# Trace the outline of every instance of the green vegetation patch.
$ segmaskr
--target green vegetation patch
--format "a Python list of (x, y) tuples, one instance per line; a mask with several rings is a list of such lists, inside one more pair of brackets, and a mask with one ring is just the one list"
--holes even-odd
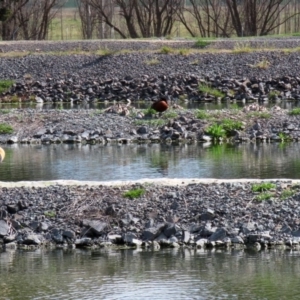
[(7, 91), (13, 86), (14, 82), (13, 80), (0, 80), (0, 93), (6, 92)]
[(212, 43), (206, 40), (200, 39), (199, 39), (195, 42), (195, 46), (196, 48), (200, 48), (202, 49), (210, 45)]
[(217, 89), (213, 88), (206, 84), (200, 84), (199, 87), (199, 91), (203, 93), (206, 93), (213, 96), (217, 98), (222, 98), (226, 95)]
[(9, 134), (13, 133), (14, 129), (13, 131), (12, 125), (11, 127), (9, 124), (4, 123), (0, 123), (0, 134)]
[(226, 136), (226, 132), (222, 125), (220, 124), (212, 124), (206, 129), (206, 133), (214, 138), (219, 139), (217, 138), (222, 138)]
[(276, 188), (276, 185), (273, 183), (267, 182), (263, 182), (258, 184), (253, 184), (252, 187), (252, 191), (255, 192), (263, 192)]
[(195, 113), (195, 117), (202, 120), (209, 119), (210, 117), (210, 116), (206, 111), (200, 110), (196, 110)]
[(45, 211), (44, 214), (46, 217), (53, 218), (56, 216), (56, 212), (54, 211)]
[(128, 191), (123, 194), (124, 197), (127, 198), (133, 199), (138, 198), (145, 194), (145, 189), (141, 188), (135, 188), (137, 189), (132, 189)]
[(283, 200), (287, 198), (292, 197), (296, 192), (295, 190), (289, 189), (285, 189), (287, 190), (283, 190), (280, 196), (281, 199)]
[(166, 46), (165, 46), (161, 48), (160, 51), (161, 54), (170, 54), (174, 52), (174, 49), (170, 47)]
[(269, 192), (265, 192), (263, 193), (262, 193), (256, 196), (255, 200), (256, 198), (256, 202), (257, 201), (261, 202), (262, 201), (268, 200), (274, 196), (274, 194)]
[(289, 115), (300, 115), (300, 108), (296, 108), (292, 109), (289, 113)]

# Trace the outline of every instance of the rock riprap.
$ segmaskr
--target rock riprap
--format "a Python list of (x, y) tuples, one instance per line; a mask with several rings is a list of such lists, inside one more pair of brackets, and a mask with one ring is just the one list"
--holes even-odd
[[(230, 49), (236, 42), (225, 41), (215, 42), (208, 46), (208, 52), (192, 52), (195, 48), (195, 41), (181, 41), (173, 42), (157, 41), (139, 42), (101, 41), (95, 42), (79, 41), (76, 48), (72, 42), (58, 42), (16, 43), (0, 44), (1, 52), (14, 51), (32, 51), (32, 46), (38, 52), (21, 56), (9, 57), (2, 55), (0, 63), (0, 78), (14, 80), (15, 84), (0, 96), (2, 102), (34, 101), (37, 97), (46, 103), (59, 102), (84, 102), (89, 103), (103, 101), (120, 101), (128, 99), (132, 101), (148, 100), (156, 100), (159, 94), (167, 92), (172, 100), (183, 100), (209, 102), (217, 100), (230, 101), (234, 99), (241, 101), (261, 101), (300, 100), (299, 71), (300, 64), (297, 51), (293, 51), (291, 47), (298, 47), (299, 43), (298, 39), (267, 40), (271, 47), (279, 50), (267, 51), (236, 51), (235, 53), (209, 52), (210, 48), (220, 48)], [(199, 86), (208, 86), (220, 92), (218, 94), (199, 88)], [(107, 49), (108, 54), (97, 54), (96, 48)], [(252, 40), (253, 47), (258, 47), (262, 42)], [(84, 49), (85, 54), (81, 52), (73, 53), (74, 49)], [(169, 47), (167, 53), (162, 53), (162, 47)], [(287, 51), (280, 50), (285, 46), (291, 50)], [(108, 51), (120, 51), (115, 53)], [(141, 51), (146, 49), (150, 51)]]
[[(79, 143), (99, 144), (116, 143), (124, 144), (133, 143), (165, 143), (180, 142), (184, 143), (199, 142), (209, 142), (222, 140), (229, 142), (241, 142), (260, 141), (264, 142), (299, 141), (300, 137), (300, 116), (296, 114), (291, 114), (291, 111), (282, 109), (277, 106), (269, 109), (256, 105), (247, 106), (243, 109), (226, 109), (215, 111), (196, 111), (171, 108), (161, 116), (156, 115), (146, 116), (143, 111), (127, 105), (123, 105), (129, 114), (124, 116), (117, 113), (108, 113), (97, 110), (66, 110), (54, 109), (48, 110), (22, 109), (4, 110), (0, 115), (0, 124), (11, 126), (13, 132), (0, 134), (0, 143), (30, 143), (34, 144)], [(227, 137), (219, 138), (212, 130), (213, 126), (221, 126), (226, 132)]]
[[(275, 246), (288, 247), (296, 247), (300, 244), (299, 215), (300, 185), (286, 180), (275, 180), (271, 182), (256, 183), (256, 185), (264, 184), (261, 189), (254, 189), (252, 182), (241, 182), (199, 183), (183, 185), (135, 184), (125, 186), (85, 185), (69, 186), (56, 184), (44, 187), (3, 187), (0, 192), (0, 243), (4, 247), (50, 246), (61, 247), (101, 247), (111, 245), (123, 245), (137, 247), (148, 247), (156, 249), (163, 246), (176, 247), (184, 246), (199, 247), (260, 247), (271, 248)], [(135, 190), (142, 191), (139, 195), (132, 196)]]

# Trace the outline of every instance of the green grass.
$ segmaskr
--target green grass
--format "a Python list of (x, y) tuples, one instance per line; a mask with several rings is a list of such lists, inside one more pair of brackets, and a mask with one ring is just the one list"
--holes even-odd
[(222, 121), (222, 125), (227, 134), (234, 130), (241, 130), (243, 127), (243, 123), (240, 121), (238, 121), (230, 119), (225, 119), (223, 120)]
[(11, 134), (13, 132), (13, 128), (9, 125), (4, 123), (1, 123), (0, 126), (0, 134)]
[(289, 115), (294, 115), (292, 116), (299, 115), (300, 115), (300, 108), (296, 108), (292, 109), (289, 113)]
[(0, 93), (6, 92), (7, 91), (13, 86), (14, 82), (13, 80), (0, 80)]
[(279, 131), (278, 135), (281, 141), (283, 142), (287, 141), (292, 140), (286, 133), (280, 132)]
[(44, 214), (46, 217), (53, 218), (56, 216), (56, 212), (54, 211), (45, 211)]
[(183, 48), (181, 49), (179, 49), (178, 53), (181, 55), (185, 56), (189, 55), (191, 51), (189, 50), (191, 49)]
[(195, 43), (195, 47), (200, 48), (201, 48), (201, 49), (206, 47), (210, 45), (212, 43), (206, 40), (200, 39), (198, 39)]
[(177, 117), (178, 117), (178, 113), (176, 111), (172, 110), (170, 110), (166, 111), (163, 115), (163, 118), (168, 119), (173, 119)]
[(145, 194), (145, 189), (139, 188), (135, 188), (137, 189), (132, 189), (128, 191), (123, 194), (124, 197), (127, 198), (133, 199), (138, 198), (143, 195)]
[(255, 197), (256, 201), (260, 201), (259, 202), (267, 200), (273, 197), (274, 195), (274, 194), (269, 192), (266, 192), (262, 193), (258, 195)]
[(226, 136), (226, 132), (223, 127), (222, 125), (218, 124), (212, 124), (206, 129), (206, 133), (211, 136), (215, 139), (217, 139), (222, 138)]
[(195, 113), (195, 117), (199, 119), (206, 120), (204, 119), (209, 119), (210, 117), (210, 115), (206, 112), (202, 110), (196, 110)]
[(0, 114), (7, 114), (11, 111), (9, 109), (0, 109)]
[(277, 91), (270, 91), (268, 94), (268, 99), (272, 101), (273, 100), (275, 100), (280, 93)]
[(269, 119), (271, 116), (272, 115), (268, 112), (261, 112), (253, 111), (255, 112), (251, 112), (247, 114), (247, 118), (254, 118)]
[(274, 183), (266, 182), (262, 182), (264, 183), (257, 184), (253, 184), (252, 187), (252, 191), (255, 192), (263, 192), (276, 188), (276, 185)]
[(280, 196), (281, 199), (283, 200), (287, 198), (292, 197), (296, 192), (296, 191), (289, 189), (285, 189), (287, 190), (283, 190)]
[(170, 48), (172, 47), (165, 46), (161, 48), (160, 51), (161, 54), (170, 54), (174, 52), (174, 49)]
[(250, 43), (244, 42), (237, 42), (234, 46), (232, 53), (236, 54), (249, 53), (254, 51), (255, 49), (250, 46)]
[(217, 89), (213, 88), (208, 85), (204, 84), (200, 84), (202, 85), (199, 85), (199, 91), (203, 93), (206, 93), (217, 98), (222, 98), (226, 95)]
[(143, 111), (146, 117), (147, 116), (152, 116), (158, 113), (154, 110), (154, 109), (150, 107), (151, 108), (148, 108)]

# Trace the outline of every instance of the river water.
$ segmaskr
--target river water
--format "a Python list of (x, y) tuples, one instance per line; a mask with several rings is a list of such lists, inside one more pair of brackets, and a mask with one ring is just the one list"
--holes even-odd
[(212, 144), (195, 143), (191, 145), (162, 145), (158, 144), (142, 145), (73, 145), (69, 144), (49, 145), (4, 145), (6, 156), (4, 161), (0, 166), (0, 181), (12, 181), (53, 180), (63, 179), (68, 180), (101, 181), (124, 180), (135, 180), (145, 178), (216, 178), (220, 179), (249, 178), (267, 179), (272, 178), (284, 178), (299, 179), (300, 159), (300, 143), (278, 143)]
[(238, 250), (223, 251), (174, 249), (172, 250), (147, 251), (133, 250), (102, 250), (95, 252), (75, 250), (36, 251), (32, 252), (6, 252), (0, 253), (0, 299), (104, 299), (179, 299), (269, 299), (300, 299), (299, 283), (300, 279), (300, 251), (271, 251), (249, 252)]
[[(162, 250), (156, 252), (137, 250), (116, 250), (86, 251), (78, 250), (30, 251), (12, 251), (0, 252), (0, 300), (37, 299), (134, 299), (288, 299), (300, 299), (299, 281), (300, 273), (300, 252), (275, 250), (255, 252), (232, 250), (224, 251), (176, 249)], [(221, 179), (244, 178), (284, 178), (299, 179), (300, 159), (300, 143), (273, 143), (269, 144), (257, 143), (235, 144), (196, 144), (189, 145), (93, 145), (4, 145), (6, 156), (4, 161), (0, 166), (0, 181), (45, 180), (70, 179), (89, 181), (133, 180), (144, 178), (217, 178)]]

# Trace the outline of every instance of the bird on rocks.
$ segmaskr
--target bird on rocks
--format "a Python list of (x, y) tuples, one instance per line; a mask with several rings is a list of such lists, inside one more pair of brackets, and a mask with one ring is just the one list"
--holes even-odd
[(0, 163), (2, 163), (2, 161), (3, 161), (5, 157), (5, 153), (4, 149), (0, 147)]
[(166, 95), (162, 95), (159, 100), (155, 101), (151, 106), (151, 108), (160, 113), (161, 113), (167, 110), (169, 106), (168, 103), (169, 97)]

